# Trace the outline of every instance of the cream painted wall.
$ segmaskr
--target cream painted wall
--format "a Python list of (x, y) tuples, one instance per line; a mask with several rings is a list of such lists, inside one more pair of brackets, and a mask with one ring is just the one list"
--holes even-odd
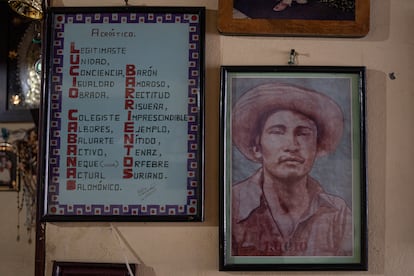
[[(33, 274), (35, 259), (35, 233), (33, 229), (31, 235), (27, 233), (25, 225), (24, 225), (26, 217), (26, 208), (23, 209), (19, 217), (18, 210), (17, 197), (19, 196), (21, 201), (23, 194), (22, 189), (19, 193), (12, 191), (0, 192), (0, 220), (1, 218), (0, 229), (1, 236), (0, 243), (0, 276), (30, 275)], [(0, 128), (6, 128), (12, 132), (20, 130), (25, 130), (33, 128), (33, 124), (27, 123), (12, 124), (0, 123)], [(17, 139), (22, 139), (21, 135), (15, 134), (17, 135), (10, 135), (9, 142), (12, 143)], [(17, 230), (17, 225), (20, 224), (20, 231)], [(20, 239), (16, 240), (19, 232)], [(3, 142), (1, 137), (0, 141)]]
[(29, 235), (27, 235), (24, 225), (25, 216), (23, 212), (20, 216), (20, 241), (17, 241), (17, 223), (18, 219), (17, 202), (17, 192), (0, 192), (0, 203), (2, 207), (0, 210), (0, 217), (2, 221), (0, 225), (1, 240), (0, 241), (0, 275), (4, 276), (25, 275), (30, 275), (33, 273), (35, 257), (35, 236), (33, 231), (31, 237), (33, 242), (29, 243)]
[[(113, 223), (113, 227), (108, 223), (48, 223), (46, 231), (46, 275), (51, 275), (52, 260), (74, 261), (123, 262), (125, 257), (131, 262), (140, 263), (139, 276), (252, 275), (397, 275), (405, 276), (414, 275), (414, 219), (413, 180), (414, 149), (412, 142), (414, 138), (413, 120), (414, 116), (414, 40), (412, 28), (414, 24), (414, 0), (371, 0), (371, 31), (366, 37), (358, 39), (296, 38), (221, 36), (216, 32), (217, 0), (130, 1), (131, 5), (148, 5), (207, 6), (206, 59), (206, 188), (206, 220), (202, 223)], [(218, 271), (218, 177), (219, 65), (287, 65), (289, 51), (293, 48), (299, 53), (299, 65), (351, 65), (367, 67), (367, 93), (369, 208), (369, 272), (265, 272), (231, 273)], [(86, 5), (123, 5), (124, 1), (62, 0), (54, 1), (53, 5), (75, 6)], [(122, 247), (114, 236), (113, 229), (119, 232), (127, 247)], [(388, 75), (393, 72), (397, 78), (393, 80)]]

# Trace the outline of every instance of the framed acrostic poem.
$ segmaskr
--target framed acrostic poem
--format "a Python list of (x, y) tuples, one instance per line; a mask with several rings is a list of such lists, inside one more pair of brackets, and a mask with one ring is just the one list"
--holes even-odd
[(218, 29), (222, 34), (235, 35), (290, 36), (335, 37), (363, 37), (369, 32), (370, 18), (370, 0), (280, 0), (272, 1), (260, 0), (256, 1), (242, 0), (219, 0), (218, 23)]
[(90, 276), (100, 276), (104, 275), (109, 276), (134, 276), (136, 269), (136, 264), (128, 264), (128, 267), (126, 264), (114, 263), (89, 263), (75, 262), (71, 262), (53, 261), (53, 272), (52, 276), (71, 276), (75, 275)]
[(41, 128), (46, 138), (41, 150), (42, 157), (40, 167), (44, 174), (44, 199), (42, 218), (47, 221), (89, 220), (102, 221), (203, 221), (203, 157), (204, 145), (203, 134), (205, 10), (200, 7), (125, 7), (51, 8), (47, 13), (45, 89)]
[(367, 222), (365, 120), (365, 67), (285, 66), (223, 66), (221, 70), (221, 82), (220, 199), (220, 270), (367, 270)]

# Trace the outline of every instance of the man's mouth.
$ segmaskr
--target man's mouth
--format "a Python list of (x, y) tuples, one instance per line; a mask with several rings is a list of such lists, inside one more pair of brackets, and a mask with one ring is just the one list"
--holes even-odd
[(279, 158), (279, 163), (299, 163), (301, 164), (305, 162), (305, 159), (299, 156), (281, 156), (283, 157)]

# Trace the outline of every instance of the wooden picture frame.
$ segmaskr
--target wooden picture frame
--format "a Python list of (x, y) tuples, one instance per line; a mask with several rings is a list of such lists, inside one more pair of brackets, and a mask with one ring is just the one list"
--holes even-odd
[(367, 231), (365, 117), (365, 67), (298, 66), (222, 66), (221, 75), (220, 177), (220, 270), (367, 270)]
[(218, 29), (220, 33), (227, 35), (251, 35), (274, 36), (333, 37), (363, 37), (369, 32), (370, 18), (370, 0), (301, 0), (307, 4), (299, 4), (294, 0), (284, 11), (274, 11), (273, 9), (279, 1), (271, 2), (263, 0), (254, 1), (242, 0), (219, 0), (218, 23)]
[(204, 61), (205, 9), (201, 7), (125, 7), (52, 8), (47, 12), (46, 87), (41, 122), (45, 140), (41, 146), (41, 161), (40, 168), (44, 175), (44, 208), (41, 219), (48, 221), (88, 220), (99, 221), (203, 221), (204, 135)]

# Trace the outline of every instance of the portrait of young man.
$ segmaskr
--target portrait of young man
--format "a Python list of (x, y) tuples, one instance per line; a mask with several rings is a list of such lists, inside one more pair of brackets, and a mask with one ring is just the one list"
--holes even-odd
[(231, 218), (231, 256), (353, 256), (354, 242), (354, 223), (352, 209), (352, 156), (350, 83), (346, 79), (290, 78), (242, 78), (234, 80), (232, 88), (233, 101), (231, 115), (232, 148)]

